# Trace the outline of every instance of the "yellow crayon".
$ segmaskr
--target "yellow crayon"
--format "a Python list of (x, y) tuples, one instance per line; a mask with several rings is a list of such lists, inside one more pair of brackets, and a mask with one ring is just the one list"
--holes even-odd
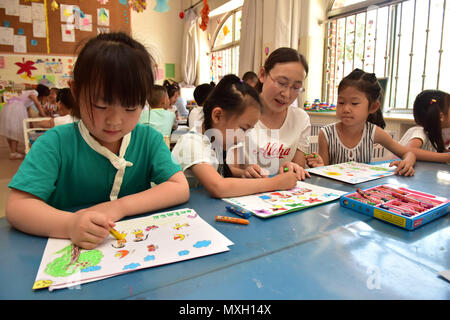
[(216, 216), (215, 219), (216, 221), (232, 223), (241, 224), (249, 225), (249, 221), (245, 219), (236, 218), (232, 217), (224, 216)]
[(124, 235), (120, 233), (116, 230), (113, 228), (110, 229), (110, 234), (116, 238), (118, 240), (122, 240), (124, 237)]

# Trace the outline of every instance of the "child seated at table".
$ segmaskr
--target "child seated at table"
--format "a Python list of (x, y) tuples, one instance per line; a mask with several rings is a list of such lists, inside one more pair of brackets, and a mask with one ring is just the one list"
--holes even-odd
[(149, 125), (156, 130), (166, 137), (171, 135), (171, 132), (177, 128), (177, 123), (175, 119), (175, 113), (170, 108), (168, 95), (165, 87), (158, 85), (152, 87), (152, 92), (150, 100), (150, 104), (151, 110), (147, 109), (142, 111), (139, 122), (142, 124), (146, 124)]
[(383, 91), (374, 73), (367, 73), (359, 69), (355, 69), (341, 81), (338, 87), (338, 99), (336, 115), (340, 121), (323, 127), (319, 133), (319, 154), (315, 153), (305, 156), (309, 167), (314, 167), (351, 161), (366, 163), (371, 162), (372, 157), (373, 145), (377, 143), (383, 146), (403, 160), (399, 161), (393, 161), (389, 166), (397, 166), (395, 173), (400, 175), (409, 176), (414, 175), (414, 166), (416, 159), (414, 154), (396, 141), (384, 130), (385, 124), (380, 106), (380, 99)]
[(172, 156), (181, 166), (191, 185), (195, 186), (197, 182), (203, 185), (212, 196), (218, 198), (239, 196), (275, 190), (286, 190), (291, 189), (296, 185), (298, 177), (293, 171), (282, 173), (270, 178), (249, 179), (238, 177), (233, 177), (232, 169), (226, 163), (226, 151), (234, 147), (245, 138), (245, 133), (248, 129), (253, 128), (260, 116), (261, 102), (258, 92), (253, 88), (240, 80), (237, 76), (231, 74), (224, 76), (210, 94), (203, 107), (204, 119), (200, 132), (196, 128), (180, 137), (172, 152)]
[(439, 90), (426, 90), (418, 94), (414, 102), (413, 109), (414, 118), (417, 125), (407, 130), (400, 141), (400, 144), (411, 147), (418, 160), (449, 163), (450, 161), (450, 151), (446, 145), (443, 133), (444, 129), (450, 128), (450, 94)]

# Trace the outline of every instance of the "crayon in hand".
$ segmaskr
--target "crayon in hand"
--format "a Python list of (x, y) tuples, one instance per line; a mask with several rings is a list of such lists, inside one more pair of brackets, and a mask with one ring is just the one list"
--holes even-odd
[(116, 230), (113, 228), (110, 229), (110, 234), (117, 240), (122, 240), (124, 237), (124, 235), (120, 233)]

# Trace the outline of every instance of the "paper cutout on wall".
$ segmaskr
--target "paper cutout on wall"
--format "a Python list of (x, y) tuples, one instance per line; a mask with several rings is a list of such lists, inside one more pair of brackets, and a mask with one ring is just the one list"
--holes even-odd
[(97, 24), (100, 26), (109, 26), (110, 24), (109, 14), (109, 10), (104, 8), (100, 8), (98, 9), (97, 10)]
[(19, 67), (19, 69), (16, 74), (20, 74), (25, 73), (27, 77), (31, 77), (32, 75), (32, 70), (37, 70), (36, 67), (34, 67), (35, 62), (34, 62), (30, 60), (25, 61), (24, 57), (23, 59), (22, 57), (22, 62), (18, 62), (14, 63)]
[(154, 7), (154, 11), (161, 12), (166, 12), (170, 10), (170, 8), (168, 4), (168, 0), (156, 0), (157, 2), (156, 6)]
[(129, 3), (132, 9), (137, 12), (139, 13), (144, 11), (145, 10), (147, 5), (147, 1), (145, 0), (130, 0)]

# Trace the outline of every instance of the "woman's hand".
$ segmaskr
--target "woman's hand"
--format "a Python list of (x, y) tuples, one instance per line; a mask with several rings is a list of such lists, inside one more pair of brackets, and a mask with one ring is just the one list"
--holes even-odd
[(253, 165), (249, 165), (244, 171), (244, 175), (243, 173), (242, 178), (264, 178), (268, 177), (269, 173), (266, 169), (261, 168), (260, 166), (256, 164), (251, 164)]

